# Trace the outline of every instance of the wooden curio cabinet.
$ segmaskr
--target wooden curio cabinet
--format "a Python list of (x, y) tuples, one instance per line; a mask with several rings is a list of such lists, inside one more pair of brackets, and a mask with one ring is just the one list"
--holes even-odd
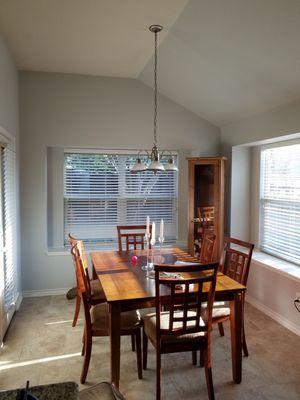
[(223, 245), (225, 226), (225, 183), (226, 163), (227, 159), (224, 157), (193, 157), (187, 158), (189, 165), (189, 223), (188, 246), (189, 253), (198, 257), (201, 247), (203, 236), (208, 233), (214, 233), (216, 236), (216, 244), (214, 250), (214, 261), (218, 261), (220, 257)]

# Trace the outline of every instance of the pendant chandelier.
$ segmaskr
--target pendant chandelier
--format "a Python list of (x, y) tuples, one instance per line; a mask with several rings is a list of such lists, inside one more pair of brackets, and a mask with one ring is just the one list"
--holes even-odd
[[(149, 28), (150, 32), (154, 33), (155, 37), (155, 41), (154, 70), (154, 122), (153, 145), (152, 149), (150, 152), (147, 150), (143, 150), (139, 151), (138, 156), (136, 162), (132, 168), (130, 172), (134, 173), (146, 171), (151, 171), (155, 174), (159, 171), (178, 171), (177, 167), (174, 163), (174, 159), (170, 151), (159, 151), (157, 143), (157, 107), (158, 103), (157, 98), (157, 34), (164, 28), (159, 25), (151, 25)], [(140, 156), (143, 152), (146, 154), (149, 161), (149, 165), (148, 165), (142, 161)], [(165, 166), (161, 161), (161, 157), (169, 157), (168, 162)]]

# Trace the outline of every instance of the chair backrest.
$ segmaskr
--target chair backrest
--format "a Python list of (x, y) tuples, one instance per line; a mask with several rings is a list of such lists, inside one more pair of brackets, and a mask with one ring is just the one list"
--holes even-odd
[(90, 311), (91, 305), (90, 301), (91, 297), (91, 292), (90, 283), (84, 267), (82, 258), (81, 254), (83, 243), (82, 245), (82, 241), (78, 241), (71, 247), (71, 252), (76, 270), (76, 276), (78, 273), (78, 279), (77, 284), (80, 285), (76, 288), (79, 290), (83, 303), (86, 323), (87, 329), (91, 329), (92, 324), (91, 321)]
[(70, 243), (74, 242), (71, 248), (71, 253), (75, 269), (77, 284), (77, 288), (80, 292), (84, 289), (88, 298), (91, 296), (91, 292), (90, 279), (89, 273), (88, 264), (85, 251), (83, 241), (72, 238), (70, 241)]
[(229, 237), (224, 237), (224, 249), (221, 261), (220, 262), (220, 271), (245, 286), (246, 286), (250, 267), (254, 244), (242, 241), (241, 240)]
[[(217, 272), (219, 264), (217, 262), (204, 265), (188, 265), (180, 266), (160, 264), (154, 266), (155, 274), (156, 304), (156, 331), (158, 343), (162, 335), (174, 335), (198, 332), (210, 333), (212, 321), (212, 310), (215, 292)], [(169, 314), (169, 326), (161, 329), (161, 314), (162, 306), (166, 306)], [(170, 288), (170, 296), (161, 297), (161, 285), (168, 285)], [(176, 277), (172, 275), (167, 276), (167, 274), (180, 274), (181, 276)], [(208, 303), (203, 307), (203, 302)], [(180, 313), (175, 313), (180, 310)]]
[(82, 262), (85, 270), (86, 268), (87, 272), (88, 274), (88, 263), (84, 246), (83, 241), (81, 240), (76, 239), (69, 234), (68, 237), (68, 238), (71, 248), (76, 244), (79, 243), (78, 248), (78, 250), (81, 256)]
[(78, 241), (79, 240), (74, 237), (69, 233), (68, 236), (68, 241), (71, 247), (72, 248)]
[(207, 263), (211, 263), (213, 259), (214, 247), (215, 247), (216, 239), (216, 235), (212, 233), (208, 233), (204, 234), (201, 246), (199, 257), (199, 262), (204, 264)]
[[(120, 226), (121, 225), (117, 226), (118, 236), (118, 243), (119, 251), (122, 251), (123, 249), (122, 243), (122, 239), (125, 238), (125, 246), (126, 251), (130, 251), (128, 250), (132, 249), (136, 250), (137, 248), (144, 249), (144, 239), (146, 231), (146, 225), (124, 225)], [(152, 230), (152, 226), (150, 224), (150, 235)]]
[(209, 222), (214, 220), (214, 206), (205, 206), (203, 207), (198, 207), (198, 216), (202, 222)]

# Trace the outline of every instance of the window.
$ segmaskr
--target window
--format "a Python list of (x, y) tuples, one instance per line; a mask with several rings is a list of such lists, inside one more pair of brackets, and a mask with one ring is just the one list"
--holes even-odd
[(16, 309), (16, 304), (18, 295), (17, 278), (17, 248), (16, 209), (16, 188), (15, 165), (16, 159), (14, 150), (10, 147), (14, 147), (9, 143), (0, 145), (0, 281), (0, 345), (10, 321)]
[(136, 158), (136, 154), (115, 154), (65, 153), (64, 160), (64, 236), (66, 245), (68, 232), (90, 243), (101, 243), (105, 245), (117, 242), (117, 225), (145, 224), (147, 214), (152, 221), (158, 222), (163, 218), (165, 222), (165, 235), (166, 241), (174, 241), (177, 237), (177, 173), (172, 171), (160, 173), (155, 175), (150, 172), (144, 172), (140, 174), (133, 174), (129, 171)]
[(2, 160), (2, 172), (3, 176), (2, 180), (3, 190), (3, 235), (4, 257), (5, 290), (5, 308), (7, 312), (11, 306), (15, 304), (17, 292), (16, 283), (17, 285), (16, 237), (16, 205), (15, 182), (15, 152), (5, 146), (2, 150), (1, 158)]
[(261, 202), (260, 207), (261, 211), (260, 220), (260, 244), (262, 251), (266, 252), (294, 263), (300, 265), (300, 144), (295, 144), (265, 149), (261, 153)]

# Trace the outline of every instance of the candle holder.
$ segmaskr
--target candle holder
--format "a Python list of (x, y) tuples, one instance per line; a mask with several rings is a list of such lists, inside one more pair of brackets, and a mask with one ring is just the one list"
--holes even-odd
[(161, 235), (158, 239), (159, 244), (161, 249), (163, 248), (163, 244), (165, 239), (162, 235), (162, 238)]
[(147, 275), (154, 269), (154, 265), (155, 247), (156, 242), (155, 238), (152, 237), (150, 241), (151, 247), (151, 256), (149, 257), (149, 261), (147, 271)]
[(149, 264), (150, 264), (149, 260), (150, 242), (150, 233), (146, 233), (144, 237), (144, 240), (146, 244), (146, 265), (144, 265), (140, 268), (143, 270), (148, 271)]

